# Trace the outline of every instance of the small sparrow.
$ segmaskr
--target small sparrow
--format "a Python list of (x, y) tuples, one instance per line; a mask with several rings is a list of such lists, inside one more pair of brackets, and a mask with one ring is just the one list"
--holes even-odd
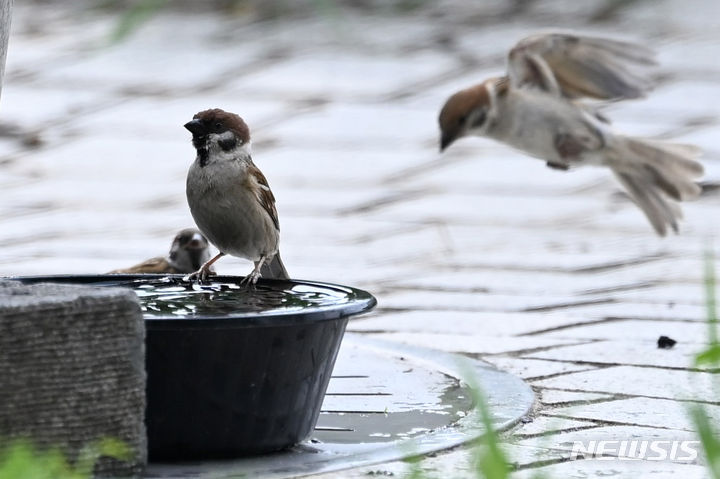
[(207, 241), (199, 231), (193, 228), (189, 228), (180, 231), (174, 238), (170, 251), (166, 257), (160, 257), (152, 258), (129, 268), (110, 271), (109, 273), (123, 273), (127, 274), (150, 273), (156, 273), (185, 274), (194, 272), (204, 263), (210, 258), (209, 245)]
[(238, 115), (218, 109), (210, 109), (197, 113), (184, 127), (192, 133), (192, 142), (198, 154), (188, 171), (186, 193), (191, 213), (199, 229), (220, 252), (185, 279), (205, 281), (213, 263), (226, 254), (248, 259), (254, 262), (255, 267), (243, 282), (253, 286), (260, 276), (278, 279), (290, 279), (279, 255), (279, 223), (274, 196), (265, 177), (252, 161), (249, 128)]
[(579, 166), (594, 165), (609, 167), (634, 201), (641, 208), (658, 234), (664, 237), (669, 226), (677, 233), (677, 221), (682, 215), (676, 202), (697, 197), (702, 189), (692, 180), (702, 175), (703, 167), (695, 159), (701, 152), (694, 146), (626, 136), (613, 131), (607, 120), (581, 99), (616, 100), (642, 97), (653, 86), (642, 70), (655, 64), (654, 53), (643, 46), (616, 40), (558, 33), (532, 35), (522, 40), (509, 52), (507, 76), (490, 79), (454, 94), (446, 102), (439, 115), (441, 135), (440, 146), (441, 152), (459, 138), (471, 135), (488, 137), (507, 144), (532, 156), (545, 160), (550, 168), (565, 170)]

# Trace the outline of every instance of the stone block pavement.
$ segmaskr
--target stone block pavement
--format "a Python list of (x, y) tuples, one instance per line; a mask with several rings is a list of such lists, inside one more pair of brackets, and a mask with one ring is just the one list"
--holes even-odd
[[(703, 286), (703, 252), (718, 234), (720, 170), (720, 4), (713, 0), (633, 2), (617, 13), (603, 1), (468, 2), (444, 0), (399, 13), (386, 4), (373, 9), (319, 8), (308, 15), (258, 22), (252, 12), (162, 11), (120, 44), (107, 43), (119, 17), (81, 2), (16, 2), (0, 116), (0, 274), (100, 273), (167, 252), (175, 231), (193, 224), (184, 199), (184, 177), (194, 155), (184, 123), (201, 108), (220, 107), (242, 114), (252, 128), (255, 159), (275, 191), (282, 229), (282, 255), (293, 277), (351, 284), (374, 292), (380, 301), (376, 312), (350, 322), (351, 332), (475, 356), (526, 379), (537, 393), (537, 406), (528, 421), (503, 435), (519, 478), (542, 472), (547, 477), (707, 477), (702, 464), (669, 461), (567, 460), (573, 440), (694, 439), (686, 408), (703, 403), (711, 417), (720, 420), (719, 376), (692, 366), (692, 357), (708, 342)], [(467, 138), (439, 156), (436, 115), (447, 95), (502, 70), (505, 50), (525, 34), (554, 27), (621, 36), (656, 47), (661, 63), (658, 88), (648, 99), (609, 106), (605, 112), (623, 132), (697, 144), (705, 150), (705, 193), (700, 200), (685, 204), (681, 235), (659, 239), (606, 171), (592, 168), (563, 174), (490, 141)], [(421, 465), (433, 477), (470, 477), (470, 452), (461, 448), (425, 459)], [(322, 477), (404, 476), (405, 463), (388, 463)], [(227, 258), (217, 264), (221, 273), (245, 274), (249, 263)], [(672, 350), (656, 349), (660, 334), (679, 341)]]

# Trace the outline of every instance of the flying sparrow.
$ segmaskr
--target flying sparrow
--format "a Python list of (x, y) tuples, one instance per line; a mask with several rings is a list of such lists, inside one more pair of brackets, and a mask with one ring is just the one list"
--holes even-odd
[(613, 131), (606, 119), (581, 99), (616, 100), (642, 97), (652, 86), (644, 70), (655, 64), (654, 53), (643, 46), (616, 40), (559, 33), (532, 35), (520, 41), (508, 54), (508, 73), (504, 77), (492, 78), (454, 94), (446, 102), (439, 115), (441, 134), (440, 146), (441, 152), (459, 138), (470, 135), (485, 136), (507, 144), (532, 156), (545, 160), (550, 168), (565, 170), (586, 164), (609, 167), (634, 201), (641, 208), (658, 234), (664, 236), (669, 226), (677, 233), (677, 221), (682, 215), (676, 202), (697, 197), (702, 189), (692, 180), (702, 175), (704, 167), (694, 159), (701, 153), (697, 147), (623, 135)]
[(192, 142), (198, 153), (188, 172), (186, 188), (187, 198), (191, 213), (199, 229), (220, 252), (187, 277), (188, 281), (197, 278), (201, 281), (206, 281), (212, 264), (225, 254), (253, 260), (255, 267), (243, 281), (248, 284), (255, 284), (260, 276), (278, 279), (290, 279), (279, 255), (279, 224), (274, 196), (265, 177), (252, 161), (249, 128), (238, 115), (218, 109), (210, 109), (197, 113), (184, 127), (192, 133)]
[(180, 231), (174, 238), (170, 251), (166, 257), (158, 257), (149, 259), (141, 263), (125, 269), (119, 269), (108, 272), (111, 273), (123, 273), (127, 274), (148, 273), (161, 273), (182, 274), (191, 273), (195, 271), (210, 258), (209, 245), (207, 241), (199, 231), (193, 228), (188, 228)]

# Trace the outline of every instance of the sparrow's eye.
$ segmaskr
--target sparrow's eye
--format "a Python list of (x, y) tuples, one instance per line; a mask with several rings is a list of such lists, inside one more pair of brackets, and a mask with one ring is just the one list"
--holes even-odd
[(478, 128), (482, 126), (486, 119), (486, 112), (482, 110), (473, 121), (472, 123), (472, 127), (474, 128)]
[(467, 119), (467, 115), (463, 115), (458, 118), (458, 125), (462, 126), (463, 125), (464, 125)]
[(222, 129), (222, 123), (219, 122), (214, 125), (216, 130), (219, 131)]

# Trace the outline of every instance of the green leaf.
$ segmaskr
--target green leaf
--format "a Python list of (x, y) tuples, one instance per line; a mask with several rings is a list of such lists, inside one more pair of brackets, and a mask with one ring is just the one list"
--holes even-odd
[(421, 459), (422, 461), (422, 456), (410, 456), (412, 457), (405, 458), (404, 462), (410, 466), (409, 473), (405, 477), (405, 479), (431, 479), (423, 471), (420, 465)]
[(484, 429), (485, 433), (481, 439), (475, 446), (475, 463), (477, 467), (478, 477), (483, 477), (487, 479), (509, 479), (510, 469), (509, 463), (503, 450), (502, 450), (499, 438), (494, 428), (492, 416), (491, 412), (481, 388), (474, 380), (474, 376), (467, 365), (463, 365), (464, 372), (463, 379), (468, 385), (470, 389), (474, 404), (480, 414), (481, 422)]
[(110, 457), (119, 460), (130, 460), (132, 457), (132, 452), (128, 445), (117, 439), (105, 437), (94, 443), (87, 445), (81, 450), (75, 469), (83, 477), (91, 477), (95, 465), (101, 457)]
[(708, 417), (704, 409), (698, 405), (690, 409), (691, 417), (699, 435), (701, 443), (703, 447), (708, 464), (707, 465), (713, 479), (720, 479), (720, 440), (717, 435), (717, 431), (714, 430)]
[(720, 366), (720, 344), (716, 343), (711, 345), (706, 349), (697, 354), (694, 362), (696, 366), (700, 366), (711, 365)]
[(122, 460), (128, 460), (132, 458), (132, 453), (129, 447), (121, 441), (109, 438), (105, 438), (83, 448), (74, 467), (70, 464), (60, 448), (56, 447), (45, 450), (40, 450), (34, 447), (28, 440), (18, 439), (8, 442), (0, 442), (0, 479), (90, 479), (93, 474), (93, 469), (99, 458), (103, 456), (107, 456)]
[(5, 446), (0, 461), (0, 479), (23, 479), (27, 478), (40, 479), (75, 479), (63, 454), (56, 448), (45, 451), (38, 451), (26, 440), (18, 439)]

